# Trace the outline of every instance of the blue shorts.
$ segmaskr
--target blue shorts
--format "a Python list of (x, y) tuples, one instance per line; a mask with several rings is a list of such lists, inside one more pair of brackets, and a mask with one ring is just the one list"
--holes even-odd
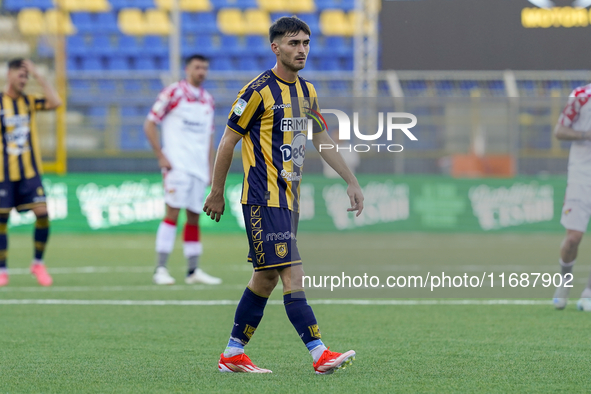
[(286, 208), (280, 208), (251, 205), (243, 205), (243, 212), (246, 230), (250, 248), (247, 261), (252, 262), (255, 271), (270, 269), (279, 269), (294, 265), (302, 265), (297, 245), (296, 235), (299, 218), (299, 214)]
[(24, 179), (17, 181), (8, 181), (0, 182), (0, 213), (9, 213), (15, 207), (19, 212), (27, 211), (41, 204), (46, 203), (46, 198), (40, 175), (37, 175), (29, 179)]

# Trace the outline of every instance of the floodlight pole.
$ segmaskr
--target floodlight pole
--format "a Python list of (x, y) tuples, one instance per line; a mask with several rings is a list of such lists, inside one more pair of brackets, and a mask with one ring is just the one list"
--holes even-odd
[(169, 38), (170, 74), (171, 78), (174, 82), (178, 81), (182, 78), (180, 74), (181, 68), (180, 64), (181, 50), (180, 46), (181, 36), (181, 18), (180, 13), (179, 0), (173, 0), (171, 9), (172, 29)]
[(356, 0), (355, 6), (355, 10), (357, 14), (354, 38), (354, 97), (376, 97), (377, 93), (378, 53), (379, 44), (378, 33), (378, 29), (380, 0)]

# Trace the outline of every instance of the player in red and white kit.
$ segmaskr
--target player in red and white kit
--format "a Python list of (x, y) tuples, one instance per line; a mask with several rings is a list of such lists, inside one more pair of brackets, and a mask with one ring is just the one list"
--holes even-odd
[[(559, 140), (572, 141), (569, 157), (567, 186), (561, 219), (561, 224), (566, 228), (566, 235), (562, 243), (560, 253), (560, 265), (564, 283), (566, 274), (571, 274), (577, 255), (579, 245), (586, 230), (591, 216), (591, 84), (573, 90), (568, 102), (559, 119), (555, 129), (555, 135)], [(562, 286), (556, 289), (553, 302), (557, 309), (564, 309), (567, 303), (570, 287)], [(591, 276), (577, 304), (578, 310), (591, 311)], [(574, 283), (570, 281), (570, 286)]]
[[(208, 59), (200, 55), (193, 55), (187, 59), (185, 69), (186, 79), (170, 85), (160, 93), (144, 124), (144, 130), (157, 157), (162, 172), (165, 192), (166, 216), (159, 226), (156, 239), (157, 265), (153, 278), (155, 284), (174, 284), (175, 280), (167, 271), (167, 260), (174, 246), (178, 216), (181, 209), (186, 209), (187, 221), (184, 230), (184, 254), (189, 264), (185, 283), (221, 284), (221, 279), (208, 275), (198, 266), (202, 248), (199, 232), (199, 215), (202, 211), (205, 190), (211, 179), (212, 160), (214, 156), (213, 139), (214, 99), (202, 86), (208, 71)], [(162, 147), (156, 126), (160, 125), (162, 133)]]

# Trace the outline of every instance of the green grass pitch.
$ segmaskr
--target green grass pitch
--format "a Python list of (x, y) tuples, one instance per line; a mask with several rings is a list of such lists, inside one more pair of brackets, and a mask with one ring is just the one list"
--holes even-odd
[[(152, 235), (56, 235), (51, 238), (47, 258), (48, 266), (54, 269), (54, 286), (46, 289), (38, 287), (31, 276), (26, 273), (32, 250), (30, 236), (11, 235), (9, 265), (14, 270), (9, 286), (0, 289), (0, 393), (173, 393), (206, 392), (251, 393), (416, 392), (583, 392), (589, 389), (589, 361), (591, 357), (591, 340), (588, 334), (591, 314), (576, 311), (574, 303), (588, 274), (591, 249), (585, 242), (580, 252), (573, 298), (565, 311), (556, 311), (549, 305), (313, 305), (326, 344), (336, 351), (357, 350), (357, 358), (351, 367), (328, 376), (314, 375), (310, 357), (284, 313), (280, 288), (273, 295), (262, 322), (246, 351), (257, 365), (274, 371), (268, 375), (218, 373), (217, 361), (227, 342), (235, 305), (10, 305), (6, 300), (112, 300), (151, 301), (238, 300), (250, 276), (250, 266), (245, 262), (246, 242), (245, 235), (205, 236), (202, 265), (209, 273), (224, 278), (220, 287), (186, 286), (182, 280), (184, 268), (180, 238), (170, 262), (171, 272), (177, 279), (177, 286), (157, 287), (150, 283), (154, 259)], [(496, 271), (510, 265), (555, 272), (561, 235), (387, 234), (301, 235), (299, 240), (305, 262), (327, 259), (340, 255), (329, 247), (336, 237), (355, 247), (348, 254), (381, 244), (399, 246), (397, 254), (386, 253), (376, 270), (402, 260), (404, 267), (423, 264), (430, 259), (444, 267), (459, 261), (468, 266), (477, 260), (496, 265)], [(548, 302), (554, 289), (548, 289)]]

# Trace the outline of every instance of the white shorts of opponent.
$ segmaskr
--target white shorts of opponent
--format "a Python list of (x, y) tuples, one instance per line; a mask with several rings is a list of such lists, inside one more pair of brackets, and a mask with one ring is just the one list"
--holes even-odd
[(204, 202), (204, 195), (207, 185), (204, 181), (197, 177), (182, 171), (173, 169), (164, 174), (163, 181), (165, 195), (164, 198), (166, 204), (172, 208), (187, 209), (192, 212), (201, 214)]
[(591, 216), (591, 185), (572, 184), (568, 184), (566, 190), (565, 201), (562, 209), (561, 222), (565, 229), (578, 231), (585, 233)]

